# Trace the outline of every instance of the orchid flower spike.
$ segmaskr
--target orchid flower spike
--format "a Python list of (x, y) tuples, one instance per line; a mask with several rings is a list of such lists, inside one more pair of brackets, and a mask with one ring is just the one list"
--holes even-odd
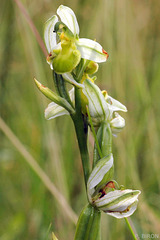
[(95, 41), (89, 39), (83, 38), (79, 38), (79, 26), (75, 15), (73, 11), (68, 7), (60, 5), (56, 12), (60, 19), (60, 21), (56, 15), (54, 15), (45, 23), (44, 32), (44, 38), (47, 49), (49, 54), (46, 61), (50, 64), (51, 69), (58, 73), (71, 72), (78, 64), (81, 58), (88, 59), (86, 60), (91, 60), (98, 63), (103, 62), (107, 60), (108, 56), (107, 52), (103, 49), (101, 45)]

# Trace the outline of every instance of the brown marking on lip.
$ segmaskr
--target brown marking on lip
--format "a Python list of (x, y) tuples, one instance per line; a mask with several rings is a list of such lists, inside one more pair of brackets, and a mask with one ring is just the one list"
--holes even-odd
[(99, 198), (99, 199), (106, 195), (106, 192), (103, 190), (98, 191), (102, 194), (101, 195)]
[(98, 192), (102, 194), (100, 195), (99, 199), (106, 195), (107, 194), (105, 190), (107, 190), (107, 188), (114, 188), (115, 190), (115, 185), (113, 181), (108, 182), (106, 185), (105, 185), (103, 189), (99, 189), (101, 190)]
[(102, 47), (102, 52), (106, 55), (106, 59), (108, 59), (109, 55)]
[(106, 188), (115, 188), (115, 185), (113, 181), (111, 181), (107, 183), (105, 187)]

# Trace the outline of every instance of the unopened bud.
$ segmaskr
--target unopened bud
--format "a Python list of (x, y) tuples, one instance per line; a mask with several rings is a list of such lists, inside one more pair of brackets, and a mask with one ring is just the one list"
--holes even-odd
[(99, 66), (96, 62), (92, 61), (91, 60), (85, 70), (85, 73), (89, 74), (93, 74), (97, 72), (99, 67)]
[(115, 117), (110, 121), (110, 125), (112, 130), (113, 135), (117, 135), (118, 133), (122, 131), (122, 130), (125, 126), (125, 119), (122, 117), (116, 112), (114, 114)]

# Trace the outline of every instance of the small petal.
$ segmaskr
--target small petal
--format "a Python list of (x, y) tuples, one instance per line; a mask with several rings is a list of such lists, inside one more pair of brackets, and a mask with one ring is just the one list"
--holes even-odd
[(60, 116), (65, 115), (69, 115), (68, 111), (64, 109), (64, 108), (53, 102), (51, 102), (45, 110), (45, 118), (48, 120), (53, 119)]
[(95, 41), (88, 39), (84, 38), (80, 38), (80, 39), (76, 41), (77, 48), (81, 53), (81, 57), (85, 59), (91, 60), (97, 62), (97, 63), (104, 62), (106, 61), (109, 55), (105, 52), (100, 44)]
[(75, 15), (73, 11), (68, 7), (62, 5), (61, 4), (57, 10), (57, 13), (61, 19), (61, 20), (72, 32), (75, 36), (78, 35), (79, 35), (79, 28), (77, 20)]
[(56, 33), (54, 31), (54, 27), (55, 25), (58, 21), (58, 19), (56, 15), (53, 15), (51, 18), (46, 21), (44, 28), (44, 38), (46, 47), (49, 53), (52, 49), (53, 47), (54, 49), (54, 45), (55, 47), (57, 43), (56, 40)]

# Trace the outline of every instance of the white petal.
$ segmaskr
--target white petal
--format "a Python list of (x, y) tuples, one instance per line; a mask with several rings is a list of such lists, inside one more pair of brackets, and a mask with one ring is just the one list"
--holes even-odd
[(127, 112), (127, 108), (121, 103), (117, 100), (108, 95), (106, 99), (107, 103), (109, 103), (110, 107), (111, 110), (112, 108), (112, 111), (120, 111)]
[(51, 18), (46, 21), (44, 28), (44, 38), (46, 46), (46, 47), (49, 53), (52, 49), (57, 44), (56, 39), (56, 33), (52, 31), (54, 31), (54, 27), (55, 25), (58, 21), (58, 19), (56, 15), (53, 15)]
[(64, 108), (53, 102), (51, 102), (45, 110), (45, 118), (48, 120), (53, 119), (60, 116), (65, 115), (69, 115), (68, 111), (64, 109)]
[(81, 52), (81, 56), (82, 58), (94, 61), (98, 63), (99, 62), (105, 62), (107, 60), (108, 56), (108, 55), (103, 49), (101, 45), (95, 41), (88, 39), (84, 38), (80, 38), (80, 39), (76, 41), (77, 49)]
[(62, 74), (63, 78), (68, 82), (73, 85), (79, 88), (83, 88), (85, 87), (81, 84), (80, 84), (76, 81), (75, 80), (72, 75), (71, 73), (66, 73)]
[(79, 35), (79, 28), (77, 20), (75, 15), (73, 11), (68, 7), (62, 5), (61, 4), (57, 10), (57, 13), (61, 19), (62, 22), (71, 30), (74, 35)]
[(108, 215), (118, 218), (118, 219), (131, 216), (135, 211), (137, 207), (138, 201), (137, 199), (130, 207), (129, 211), (125, 212), (106, 212)]

